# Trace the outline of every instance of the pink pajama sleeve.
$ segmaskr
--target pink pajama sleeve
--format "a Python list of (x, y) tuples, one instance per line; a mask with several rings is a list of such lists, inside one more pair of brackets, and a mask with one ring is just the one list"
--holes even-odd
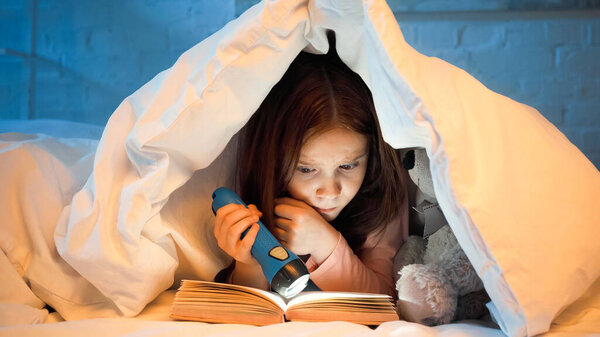
[[(384, 230), (375, 235), (369, 235), (357, 255), (354, 253), (340, 233), (337, 245), (328, 258), (319, 265), (310, 257), (306, 264), (308, 269), (315, 284), (325, 291), (342, 291), (376, 293), (388, 294), (396, 299), (395, 285), (393, 275), (393, 262), (395, 254), (408, 235), (408, 212), (403, 210), (397, 220), (388, 224)], [(401, 208), (406, 211), (406, 206)]]

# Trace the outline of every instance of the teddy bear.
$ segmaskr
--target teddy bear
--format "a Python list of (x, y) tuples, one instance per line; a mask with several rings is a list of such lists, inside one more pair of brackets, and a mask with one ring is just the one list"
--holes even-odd
[(424, 148), (402, 150), (402, 162), (410, 177), (407, 185), (410, 209), (410, 235), (401, 247), (394, 260), (394, 274), (398, 276), (396, 287), (398, 294), (396, 309), (402, 319), (430, 326), (445, 324), (454, 321), (468, 319), (478, 319), (488, 314), (486, 304), (489, 300), (482, 283), (458, 242), (438, 205), (429, 168), (429, 158)]

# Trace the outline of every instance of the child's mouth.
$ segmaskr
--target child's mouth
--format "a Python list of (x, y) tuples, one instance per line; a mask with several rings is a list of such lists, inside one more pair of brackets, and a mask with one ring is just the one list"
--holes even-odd
[(330, 213), (336, 209), (335, 207), (331, 208), (327, 208), (325, 209), (321, 208), (317, 208), (317, 210), (321, 213)]

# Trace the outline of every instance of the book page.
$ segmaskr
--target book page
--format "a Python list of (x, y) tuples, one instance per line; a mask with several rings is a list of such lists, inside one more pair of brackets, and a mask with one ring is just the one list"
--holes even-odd
[(254, 288), (237, 285), (202, 281), (196, 281), (184, 280), (174, 298), (172, 313), (172, 318), (218, 323), (241, 323), (257, 325), (263, 325), (284, 322), (284, 315), (287, 320), (311, 321), (323, 321), (340, 320), (371, 325), (376, 325), (386, 321), (398, 319), (390, 296), (381, 294), (342, 292), (308, 292), (302, 293), (287, 301), (277, 294)]
[(384, 322), (398, 320), (398, 316), (396, 312), (390, 296), (381, 294), (339, 292), (307, 292), (299, 295), (288, 302), (288, 307), (285, 314), (286, 319), (292, 321), (328, 321), (339, 320), (368, 325), (378, 325)]
[(287, 307), (297, 306), (305, 302), (328, 301), (346, 300), (353, 299), (361, 299), (382, 300), (391, 301), (391, 297), (389, 295), (381, 294), (364, 293), (342, 292), (320, 292), (309, 292), (301, 293), (288, 301)]
[(210, 292), (220, 294), (226, 294), (235, 293), (239, 295), (244, 293), (253, 295), (271, 302), (276, 305), (284, 311), (287, 306), (285, 301), (282, 297), (275, 293), (255, 288), (232, 284), (212, 282), (208, 281), (187, 280), (183, 280), (178, 292), (194, 291)]
[(183, 280), (174, 298), (171, 317), (178, 319), (193, 320), (216, 323), (240, 323), (258, 325), (265, 325), (283, 322), (285, 302), (275, 294), (258, 289), (236, 285), (202, 281)]

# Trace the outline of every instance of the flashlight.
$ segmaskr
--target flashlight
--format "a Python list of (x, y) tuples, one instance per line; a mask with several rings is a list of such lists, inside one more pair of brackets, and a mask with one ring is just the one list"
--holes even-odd
[[(258, 261), (266, 278), (274, 291), (286, 298), (291, 298), (306, 288), (309, 281), (310, 275), (303, 261), (297, 257), (294, 253), (282, 246), (261, 221), (258, 221), (259, 229), (251, 251), (252, 256)], [(236, 193), (224, 187), (220, 187), (215, 190), (212, 195), (213, 200), (212, 205), (212, 209), (215, 214), (217, 210), (224, 206), (232, 203), (242, 205), (247, 208), (247, 206)], [(241, 235), (241, 239), (245, 236), (250, 227), (248, 227)], [(311, 281), (311, 288), (315, 284)]]

